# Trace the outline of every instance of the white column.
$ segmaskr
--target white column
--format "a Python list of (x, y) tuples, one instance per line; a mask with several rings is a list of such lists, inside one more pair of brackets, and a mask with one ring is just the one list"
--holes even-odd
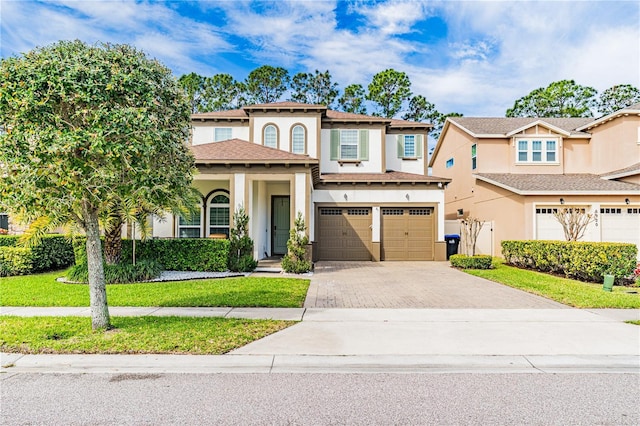
[(375, 205), (372, 209), (372, 242), (380, 242), (380, 234), (381, 216), (380, 207)]
[(247, 208), (249, 207), (245, 205), (245, 181), (246, 175), (243, 173), (235, 173), (234, 176), (234, 198), (236, 205), (232, 206), (232, 214), (240, 207), (244, 207), (247, 212), (248, 212)]
[(296, 173), (295, 176), (294, 189), (295, 187), (295, 198), (294, 221), (299, 211), (302, 215), (305, 223), (309, 228), (308, 218), (306, 216), (307, 197), (306, 188), (306, 181), (307, 173)]

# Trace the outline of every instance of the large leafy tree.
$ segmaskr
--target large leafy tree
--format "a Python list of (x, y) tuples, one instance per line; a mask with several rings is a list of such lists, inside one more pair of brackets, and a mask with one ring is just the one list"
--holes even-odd
[(99, 330), (110, 327), (101, 249), (99, 216), (107, 216), (115, 200), (124, 204), (143, 199), (145, 204), (164, 205), (191, 185), (194, 160), (185, 142), (188, 137), (190, 106), (186, 96), (168, 69), (130, 46), (104, 44), (91, 46), (79, 41), (64, 41), (42, 48), (37, 48), (20, 56), (3, 59), (0, 63), (0, 124), (7, 130), (0, 137), (0, 208), (15, 212), (29, 220), (48, 215), (53, 223), (74, 222), (86, 233), (92, 327)]
[(242, 107), (245, 101), (244, 96), (245, 87), (243, 83), (237, 81), (229, 74), (216, 74), (211, 77), (205, 79), (204, 85), (203, 102), (205, 106), (204, 111), (213, 111), (228, 110)]
[(410, 89), (411, 83), (409, 78), (406, 73), (392, 69), (388, 69), (374, 75), (372, 81), (368, 87), (367, 99), (377, 104), (377, 110), (374, 115), (391, 118), (400, 112), (404, 102), (409, 100), (412, 94)]
[(367, 111), (365, 103), (366, 95), (365, 91), (362, 85), (358, 84), (352, 84), (345, 87), (343, 95), (338, 100), (338, 104), (341, 110), (344, 112), (360, 114), (366, 114)]
[(190, 102), (191, 112), (194, 113), (203, 112), (204, 108), (203, 96), (204, 92), (206, 78), (198, 74), (192, 72), (192, 73), (183, 75), (177, 80), (185, 92)]
[(606, 115), (634, 104), (640, 102), (640, 90), (632, 85), (626, 84), (621, 85), (617, 85), (607, 89), (600, 94), (596, 103), (596, 107), (599, 113)]
[(593, 115), (591, 109), (594, 105), (594, 98), (597, 92), (594, 88), (576, 84), (574, 80), (562, 80), (552, 83), (547, 87), (535, 89), (527, 95), (515, 101), (514, 106), (506, 111), (506, 117), (590, 117)]
[(276, 67), (265, 65), (250, 72), (244, 83), (244, 87), (248, 102), (257, 104), (268, 103), (279, 101), (283, 94), (287, 91), (290, 78), (287, 70), (281, 67)]
[(332, 82), (331, 74), (328, 70), (322, 73), (317, 70), (313, 73), (299, 73), (293, 76), (291, 83), (292, 96), (291, 99), (293, 101), (312, 104), (320, 104), (330, 107), (335, 100), (338, 94), (337, 83)]

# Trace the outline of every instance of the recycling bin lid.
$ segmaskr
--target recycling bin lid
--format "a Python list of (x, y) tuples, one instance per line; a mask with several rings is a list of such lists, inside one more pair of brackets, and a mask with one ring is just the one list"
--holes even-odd
[(446, 240), (453, 239), (460, 239), (460, 235), (456, 234), (448, 234), (444, 236), (445, 241)]

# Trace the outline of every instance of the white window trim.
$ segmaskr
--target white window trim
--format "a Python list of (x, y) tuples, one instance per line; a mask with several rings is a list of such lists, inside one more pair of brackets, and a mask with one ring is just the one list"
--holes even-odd
[[(530, 137), (524, 137), (516, 138), (514, 146), (515, 148), (515, 163), (518, 165), (559, 165), (560, 163), (559, 157), (560, 149), (560, 142), (559, 138), (553, 137), (546, 137), (532, 136)], [(542, 143), (541, 156), (541, 161), (533, 161), (533, 141), (539, 141)], [(547, 161), (546, 159), (548, 151), (547, 150), (547, 141), (552, 141), (556, 143), (555, 156), (555, 161)], [(527, 141), (527, 161), (519, 161), (519, 155), (521, 151), (519, 145), (521, 141)]]
[[(340, 132), (339, 153), (339, 157), (341, 161), (358, 161), (360, 157), (359, 140), (359, 131), (356, 129), (341, 129)], [(349, 157), (344, 157), (342, 149), (343, 146), (353, 146), (355, 143), (355, 155), (353, 158)], [(343, 135), (346, 133), (344, 132), (355, 132), (356, 137), (355, 142), (351, 142), (345, 143)]]
[[(452, 168), (454, 166), (455, 162), (453, 156), (445, 161), (445, 168)], [(449, 164), (450, 162), (450, 166)]]
[(181, 237), (181, 229), (198, 229), (198, 237), (201, 238), (202, 236), (202, 231), (203, 227), (202, 225), (204, 221), (204, 210), (202, 206), (200, 206), (200, 225), (180, 225), (181, 214), (176, 217), (176, 238), (196, 238), (194, 237)]
[[(214, 130), (214, 142), (217, 142), (232, 139), (233, 137), (233, 129), (230, 127), (215, 127)], [(218, 131), (223, 129), (226, 133), (228, 130), (230, 138), (229, 136), (229, 138), (218, 137)]]
[[(273, 123), (269, 123), (264, 126), (262, 133), (262, 144), (266, 147), (275, 148), (273, 149), (278, 149), (279, 145), (279, 136), (280, 132), (278, 126)], [(267, 145), (266, 140), (266, 132), (269, 127), (273, 127), (275, 130), (275, 146), (273, 146)]]
[[(301, 124), (296, 124), (292, 126), (291, 131), (291, 151), (292, 153), (301, 154), (305, 154), (306, 152), (306, 147), (307, 132), (305, 127)], [(302, 131), (302, 151), (298, 152), (295, 149), (294, 137), (296, 128), (300, 128)]]
[[(207, 203), (207, 219), (208, 219), (204, 225), (206, 235), (212, 235), (211, 228), (213, 227), (220, 228), (224, 228), (228, 230), (227, 235), (229, 235), (230, 229), (230, 218), (229, 221), (229, 225), (223, 226), (217, 226), (211, 224), (211, 208), (216, 207), (227, 207), (229, 210), (229, 214), (231, 214), (230, 197), (229, 193), (223, 191), (217, 190), (211, 194)], [(229, 201), (229, 203), (221, 204), (213, 203), (214, 198), (219, 195), (224, 195)]]
[[(476, 170), (477, 168), (477, 144), (475, 143), (471, 145), (471, 162), (472, 170)], [(474, 152), (474, 146), (475, 148), (475, 155)], [(474, 165), (474, 161), (475, 159), (475, 163)]]

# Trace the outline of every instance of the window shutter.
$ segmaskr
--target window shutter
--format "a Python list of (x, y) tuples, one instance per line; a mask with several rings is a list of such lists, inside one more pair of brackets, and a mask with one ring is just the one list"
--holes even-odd
[(369, 130), (360, 130), (359, 135), (359, 160), (364, 161), (369, 161)]
[(415, 149), (416, 157), (418, 158), (422, 158), (423, 146), (423, 136), (421, 135), (416, 135), (415, 138)]
[(404, 135), (397, 135), (397, 157), (400, 158), (404, 158)]
[(339, 130), (336, 129), (332, 129), (330, 135), (330, 160), (339, 160), (339, 155), (340, 135)]

